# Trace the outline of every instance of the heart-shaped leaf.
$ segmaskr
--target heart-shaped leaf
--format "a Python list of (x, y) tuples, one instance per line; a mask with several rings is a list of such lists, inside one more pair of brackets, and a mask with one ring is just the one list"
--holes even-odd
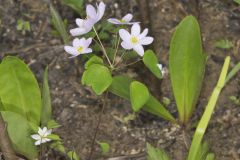
[(88, 67), (88, 69), (83, 73), (82, 80), (82, 84), (84, 84), (88, 86), (91, 86), (94, 91), (97, 95), (100, 95), (111, 85), (112, 81), (112, 77), (110, 72), (108, 68), (102, 65), (98, 64), (93, 64)]
[(158, 60), (156, 56), (152, 50), (147, 50), (144, 54), (143, 61), (145, 65), (156, 77), (160, 79), (162, 78), (162, 74), (161, 71), (157, 65), (158, 64)]
[(149, 92), (147, 87), (143, 84), (137, 81), (135, 81), (131, 83), (130, 88), (130, 98), (133, 110), (136, 112), (140, 110), (148, 100), (149, 98)]

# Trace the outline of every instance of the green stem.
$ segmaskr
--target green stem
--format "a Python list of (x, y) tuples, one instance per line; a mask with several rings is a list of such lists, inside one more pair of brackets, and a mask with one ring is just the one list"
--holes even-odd
[(101, 47), (104, 54), (107, 59), (108, 62), (110, 66), (110, 68), (113, 68), (113, 66), (110, 60), (104, 47), (97, 32), (94, 26), (93, 29), (96, 35)]

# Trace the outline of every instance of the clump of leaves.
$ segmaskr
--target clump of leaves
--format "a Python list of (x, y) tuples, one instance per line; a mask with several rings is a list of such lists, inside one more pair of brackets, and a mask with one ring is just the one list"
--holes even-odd
[(25, 33), (26, 31), (30, 31), (31, 29), (30, 23), (31, 22), (20, 19), (18, 19), (17, 22), (17, 30), (22, 31)]
[(223, 40), (220, 40), (215, 43), (215, 47), (222, 49), (230, 49), (234, 46), (232, 42), (226, 39), (221, 39)]

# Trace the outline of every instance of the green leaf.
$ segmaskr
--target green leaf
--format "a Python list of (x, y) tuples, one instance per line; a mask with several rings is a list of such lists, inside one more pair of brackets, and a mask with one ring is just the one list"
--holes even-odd
[(79, 156), (75, 153), (77, 152), (71, 151), (69, 151), (68, 154), (67, 154), (70, 159), (71, 160), (80, 160)]
[(24, 62), (19, 59), (15, 57), (7, 56), (9, 57), (4, 58), (1, 64), (0, 65), (0, 97), (2, 102), (4, 106), (4, 110), (9, 111), (15, 112), (20, 114), (24, 117), (29, 121), (39, 126), (41, 114), (41, 95), (39, 87), (37, 82), (34, 76), (28, 67)]
[(48, 67), (46, 67), (44, 74), (42, 90), (42, 107), (41, 120), (41, 124), (42, 126), (46, 126), (49, 120), (50, 122), (52, 115), (52, 113), (51, 98), (50, 93), (48, 81)]
[(143, 106), (148, 101), (149, 97), (149, 92), (147, 87), (143, 84), (137, 81), (135, 81), (130, 84), (130, 98), (133, 110), (136, 112), (140, 110)]
[(59, 135), (54, 134), (51, 134), (46, 137), (52, 140), (59, 141), (62, 139), (58, 136)]
[(107, 155), (109, 153), (110, 149), (110, 145), (108, 143), (102, 142), (98, 142), (99, 146), (100, 145), (102, 152), (103, 155)]
[(55, 29), (58, 31), (62, 38), (64, 43), (65, 43), (65, 44), (69, 42), (69, 35), (66, 29), (64, 22), (59, 14), (55, 8), (51, 5), (50, 6), (50, 11), (51, 15), (52, 23)]
[[(130, 85), (134, 80), (126, 76), (115, 76), (114, 78), (113, 76), (113, 81), (111, 85), (108, 89), (108, 90), (114, 94), (119, 96), (128, 100), (130, 100)], [(176, 123), (176, 121), (175, 119), (170, 113), (156, 98), (151, 95), (150, 94), (149, 99), (144, 106), (143, 109), (148, 112), (161, 117), (174, 123)]]
[(234, 0), (234, 2), (238, 3), (239, 4), (240, 4), (240, 0)]
[(145, 65), (156, 77), (160, 79), (162, 78), (162, 74), (160, 69), (158, 68), (157, 63), (158, 65), (158, 60), (155, 54), (152, 50), (148, 50), (144, 53), (143, 60), (143, 61)]
[(226, 78), (225, 83), (228, 83), (237, 73), (240, 69), (240, 61), (238, 64), (233, 67), (233, 68), (228, 74)]
[(68, 6), (74, 10), (75, 12), (79, 13), (80, 16), (83, 11), (84, 1), (85, 0), (62, 0), (63, 4)]
[(62, 141), (54, 141), (56, 142), (52, 142), (50, 145), (51, 148), (55, 149), (55, 150), (65, 154), (66, 153), (65, 148), (61, 142)]
[(203, 114), (195, 132), (193, 138), (189, 153), (188, 158), (188, 160), (190, 160), (197, 159), (198, 155), (199, 148), (201, 147), (201, 142), (203, 137), (206, 130), (212, 114), (213, 112), (217, 101), (220, 93), (225, 84), (225, 81), (228, 69), (230, 62), (230, 57), (228, 56), (225, 60), (220, 76), (220, 77), (216, 86), (214, 89), (210, 98)]
[(169, 62), (170, 72), (171, 81), (176, 102), (178, 110), (180, 122), (187, 123), (194, 109), (198, 99), (201, 88), (205, 67), (206, 57), (203, 53), (202, 49), (202, 45), (199, 25), (196, 19), (192, 16), (188, 16), (182, 20), (182, 21), (177, 27), (171, 41)]
[(147, 155), (147, 160), (170, 160), (169, 156), (165, 153), (165, 151), (161, 149), (155, 148), (148, 143), (147, 144), (147, 151), (148, 157)]
[(51, 120), (47, 122), (47, 127), (48, 129), (52, 129), (61, 127), (61, 125), (54, 120)]
[(13, 145), (14, 150), (18, 153), (25, 156), (25, 157), (29, 159), (33, 159), (37, 158), (38, 153), (37, 152), (36, 146), (34, 145), (34, 141), (31, 137), (31, 127), (30, 127), (28, 122), (25, 118), (18, 114), (13, 112), (7, 111), (2, 111), (1, 113), (5, 122), (7, 123), (7, 128), (8, 134)]
[(87, 68), (93, 64), (98, 64), (103, 65), (104, 63), (103, 64), (103, 59), (99, 57), (94, 55), (94, 56), (91, 57), (85, 64), (85, 69), (89, 69)]
[(102, 65), (98, 64), (93, 64), (83, 73), (82, 80), (82, 84), (89, 86), (91, 86), (94, 91), (97, 95), (101, 95), (104, 91), (106, 91), (109, 86), (110, 86), (112, 82), (112, 78), (111, 73), (108, 68)]
[(220, 40), (215, 43), (215, 47), (222, 49), (229, 49), (233, 47), (234, 46), (232, 42), (226, 39), (221, 39), (223, 40)]

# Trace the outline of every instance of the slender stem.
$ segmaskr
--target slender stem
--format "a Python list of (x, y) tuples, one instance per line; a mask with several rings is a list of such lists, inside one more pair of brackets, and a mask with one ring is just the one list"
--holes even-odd
[(125, 65), (121, 66), (115, 69), (125, 68), (123, 67), (125, 67), (133, 65), (137, 63), (143, 59), (140, 59), (138, 60)]
[[(120, 58), (120, 59), (124, 59), (123, 58), (126, 52), (123, 52)], [(121, 61), (119, 61), (115, 63), (114, 66), (116, 67), (119, 63)]]
[(94, 149), (94, 145), (96, 140), (97, 134), (99, 130), (100, 125), (102, 118), (102, 117), (106, 103), (106, 99), (108, 94), (108, 92), (107, 92), (104, 97), (103, 99), (103, 103), (101, 111), (99, 115), (99, 117), (96, 129), (95, 130), (94, 136), (91, 144), (91, 150), (89, 155), (88, 160), (92, 160), (93, 153)]
[(112, 69), (113, 67), (113, 65), (112, 65), (110, 60), (103, 45), (97, 32), (94, 26), (93, 29), (101, 46), (103, 52), (105, 56), (106, 57), (109, 64)]
[(10, 140), (6, 132), (6, 126), (2, 117), (1, 112), (0, 114), (0, 142), (1, 150), (3, 153), (5, 159), (8, 160), (17, 160), (17, 158), (11, 145)]
[(112, 61), (113, 67), (115, 62), (115, 61), (118, 50), (120, 41), (120, 37), (118, 36), (117, 40), (116, 49), (114, 54), (113, 63)]

